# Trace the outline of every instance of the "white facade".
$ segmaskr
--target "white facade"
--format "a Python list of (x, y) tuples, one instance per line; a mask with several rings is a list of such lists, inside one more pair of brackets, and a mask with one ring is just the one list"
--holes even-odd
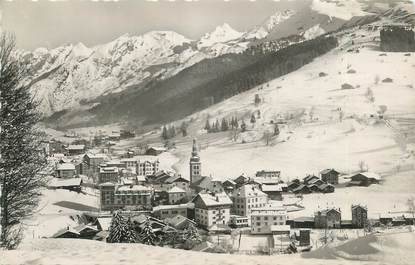
[(260, 208), (252, 209), (251, 214), (251, 234), (272, 234), (271, 226), (281, 226), (286, 224), (287, 217), (287, 213), (286, 209), (276, 206), (269, 204), (267, 206)]
[(226, 208), (218, 207), (216, 208), (211, 208), (207, 209), (197, 208), (195, 210), (195, 221), (199, 224), (206, 227), (209, 227), (215, 224), (224, 224), (224, 225), (228, 224), (228, 223), (230, 219), (230, 208), (224, 207)]
[(249, 217), (251, 213), (251, 209), (263, 207), (267, 204), (268, 200), (268, 196), (264, 193), (257, 187), (249, 184), (250, 185), (245, 185), (239, 188), (234, 191), (231, 198), (233, 202), (233, 206), (232, 210), (235, 215), (245, 216)]

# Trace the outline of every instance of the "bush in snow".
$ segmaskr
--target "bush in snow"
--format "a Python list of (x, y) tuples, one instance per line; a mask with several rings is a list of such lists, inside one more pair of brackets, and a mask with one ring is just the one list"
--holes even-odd
[(321, 72), (319, 73), (319, 77), (324, 77), (328, 75), (327, 73)]
[(185, 246), (184, 244), (185, 249), (191, 249), (196, 245), (202, 242), (202, 240), (198, 230), (197, 229), (193, 224), (189, 224), (189, 226), (184, 230), (183, 234), (183, 238), (185, 242)]
[(355, 88), (351, 85), (347, 83), (345, 83), (341, 85), (341, 89), (345, 90), (346, 89), (353, 89)]
[(393, 81), (394, 80), (390, 78), (386, 78), (381, 81), (384, 83), (392, 83)]
[(136, 236), (130, 220), (126, 220), (118, 211), (116, 212), (115, 212), (111, 221), (111, 222), (109, 230), (109, 235), (107, 239), (107, 242), (112, 243), (132, 243), (137, 241), (137, 237)]
[(356, 70), (352, 69), (351, 69), (346, 72), (349, 74), (355, 74), (356, 72)]

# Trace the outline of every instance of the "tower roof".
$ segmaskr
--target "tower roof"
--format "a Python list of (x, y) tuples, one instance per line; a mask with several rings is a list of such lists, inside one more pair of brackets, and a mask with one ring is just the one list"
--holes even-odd
[(191, 157), (190, 161), (193, 162), (199, 162), (200, 160), (199, 153), (198, 155), (198, 150), (196, 142), (196, 139), (193, 139), (193, 143)]

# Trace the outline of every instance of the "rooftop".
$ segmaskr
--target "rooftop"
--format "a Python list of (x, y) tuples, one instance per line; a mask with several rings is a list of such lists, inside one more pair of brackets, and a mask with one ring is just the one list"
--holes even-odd
[(75, 165), (71, 163), (60, 163), (62, 164), (57, 164), (57, 170), (75, 170)]

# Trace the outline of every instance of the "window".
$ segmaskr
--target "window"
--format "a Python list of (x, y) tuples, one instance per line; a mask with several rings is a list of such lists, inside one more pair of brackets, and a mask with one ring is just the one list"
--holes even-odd
[(256, 217), (256, 220), (260, 220), (260, 217)]
[(276, 218), (274, 215), (273, 220), (277, 220), (277, 216)]
[(262, 223), (258, 222), (257, 221), (256, 226), (261, 226), (261, 224)]
[(265, 215), (264, 220), (268, 220), (268, 217), (266, 216)]

